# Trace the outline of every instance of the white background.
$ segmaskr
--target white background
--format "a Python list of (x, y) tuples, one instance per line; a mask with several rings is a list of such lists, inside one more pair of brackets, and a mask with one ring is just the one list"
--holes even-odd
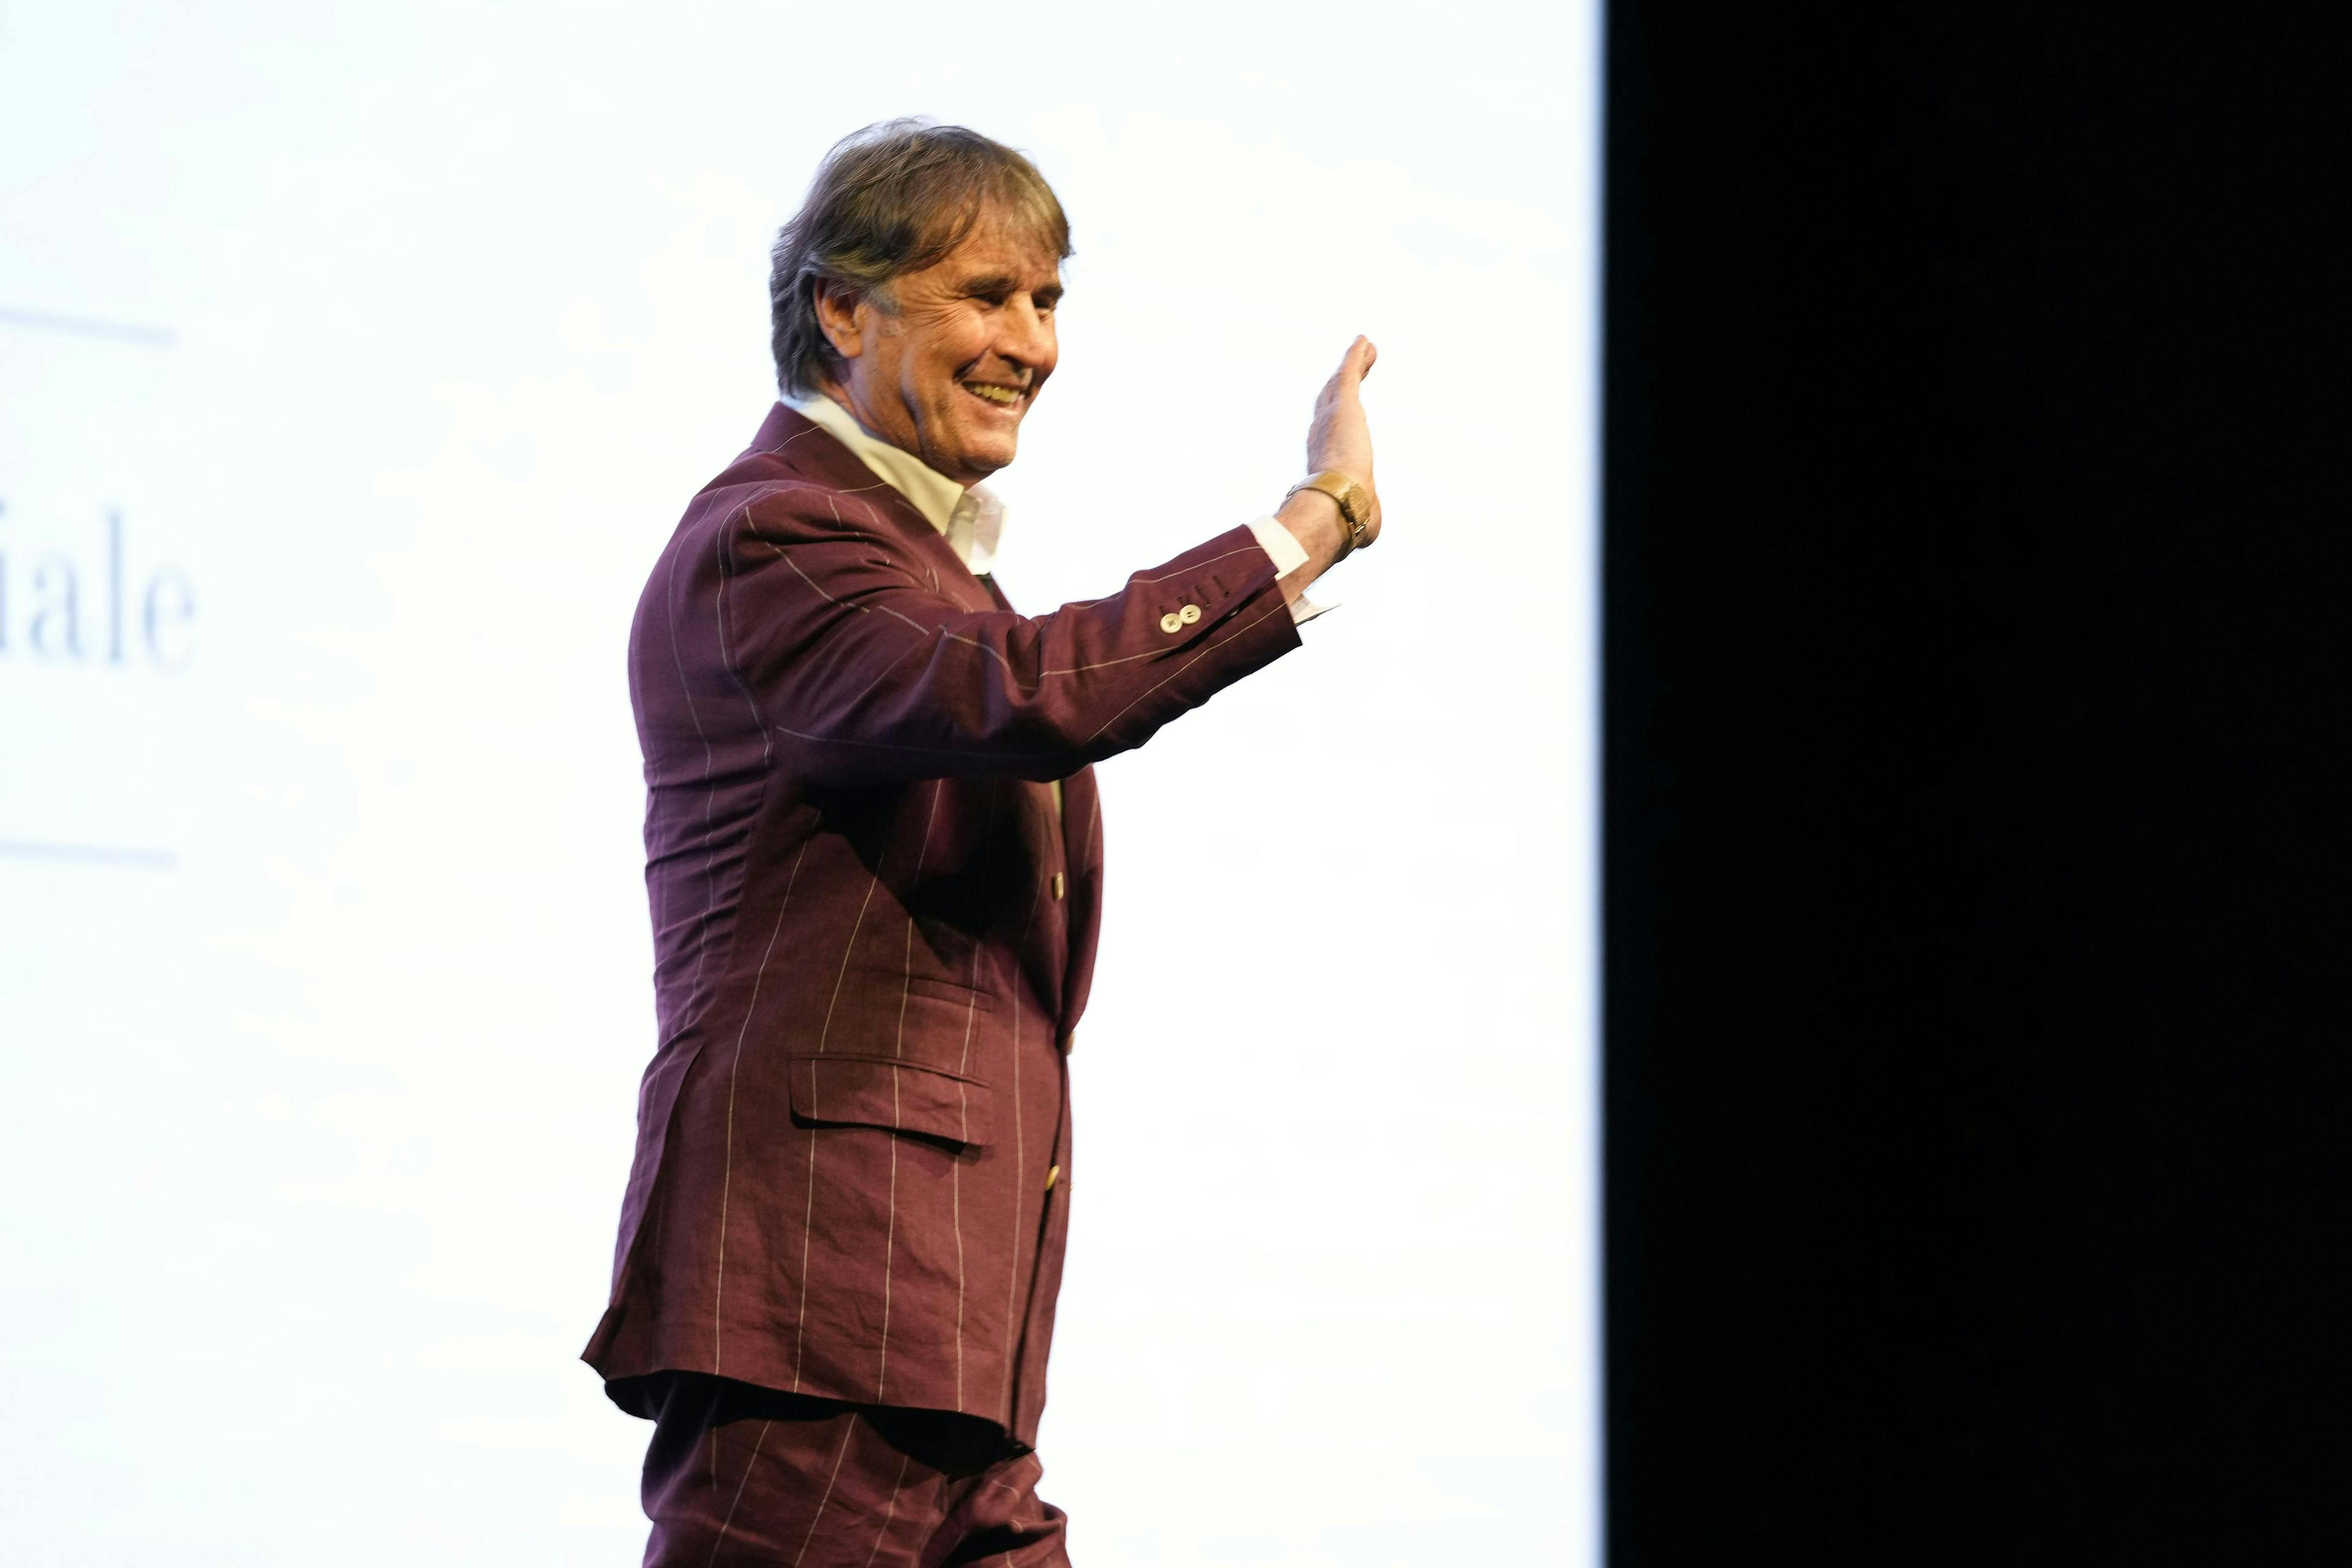
[[(1042, 1454), (1081, 1564), (1591, 1563), (1598, 1556), (1592, 816), (1597, 17), (1586, 5), (117, 5), (16, 0), (0, 12), (0, 1502), (9, 1560), (47, 1564), (631, 1563), (643, 1426), (612, 1410), (575, 1354), (599, 1313), (652, 1018), (624, 643), (638, 584), (688, 495), (747, 441), (769, 401), (764, 247), (830, 142), (862, 122), (909, 111), (969, 123), (1032, 152), (1074, 216), (1062, 366), (999, 486), (1015, 509), (999, 576), (1026, 608), (1086, 595), (1273, 506), (1297, 474), (1311, 396), (1355, 331), (1382, 350), (1370, 389), (1388, 533), (1325, 584), (1341, 604), (1297, 652), (1102, 770), (1110, 869), (1100, 975), (1075, 1060), (1082, 1177)], [(137, 620), (155, 573), (179, 573), (196, 600), (185, 668), (157, 668)], [(124, 520), (123, 653), (110, 657), (104, 519)], [(169, 338), (94, 335), (28, 314), (155, 327)], [(74, 572), (80, 658), (55, 603)]]

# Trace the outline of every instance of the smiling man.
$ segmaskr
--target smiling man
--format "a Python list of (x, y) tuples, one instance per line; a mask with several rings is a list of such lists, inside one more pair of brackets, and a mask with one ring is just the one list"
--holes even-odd
[(1034, 1450), (1073, 1189), (1067, 1058), (1088, 991), (1100, 911), (1104, 838), (1090, 763), (1143, 743), (1165, 723), (1297, 646), (1308, 584), (1381, 528), (1360, 385), (1374, 351), (1358, 338), (1315, 405), (1304, 479), (1271, 515), (1229, 528), (1105, 596), (1032, 617), (1013, 611), (990, 573), (1004, 515), (981, 481), (1014, 459), (1020, 427), (1053, 373), (1068, 224), (1050, 187), (1022, 156), (968, 130), (898, 121), (864, 130), (834, 149), (773, 251), (772, 338), (783, 396), (746, 450), (692, 501), (649, 577), (631, 634), (630, 675), (648, 791), (646, 835), (660, 1042), (645, 1077), (610, 1304), (584, 1354), (621, 1406), (656, 1423), (643, 1477), (651, 1564), (1064, 1564), (1063, 1515), (1037, 1497)]

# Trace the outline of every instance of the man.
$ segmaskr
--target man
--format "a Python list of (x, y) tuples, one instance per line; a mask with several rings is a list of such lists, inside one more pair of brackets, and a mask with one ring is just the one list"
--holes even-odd
[(1062, 1514), (1036, 1498), (1035, 1436), (1072, 1190), (1066, 1054), (1090, 984), (1103, 851), (1091, 762), (1140, 744), (1166, 722), (1298, 645), (1308, 584), (1381, 526), (1359, 386), (1374, 350), (1359, 338), (1318, 402), (1307, 444), (1312, 479), (1265, 517), (1131, 577), (1122, 593), (1031, 618), (1013, 612), (988, 572), (1003, 514), (981, 482), (1013, 458), (1020, 425), (1053, 372), (1067, 224), (1053, 192), (1022, 156), (969, 131), (901, 121), (868, 128), (835, 148), (773, 252), (772, 337), (783, 395), (748, 449), (694, 500), (650, 576), (633, 626), (629, 668), (649, 795), (646, 831), (661, 1043), (645, 1077), (610, 1306), (584, 1353), (619, 1405), (656, 1423), (644, 1477), (651, 1563), (1065, 1563)]

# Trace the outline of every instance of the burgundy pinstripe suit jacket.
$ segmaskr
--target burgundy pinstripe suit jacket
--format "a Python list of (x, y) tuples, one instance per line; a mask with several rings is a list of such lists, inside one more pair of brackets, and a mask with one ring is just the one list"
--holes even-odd
[(651, 574), (632, 628), (629, 672), (649, 795), (646, 830), (660, 1042), (641, 1086), (637, 1152), (624, 1200), (611, 1302), (584, 1354), (629, 1406), (632, 1379), (664, 1369), (697, 1371), (826, 1397), (965, 1412), (1034, 1443), (1066, 1234), (1071, 1158), (1066, 1049), (1087, 994), (1098, 921), (1102, 838), (1090, 762), (1140, 744), (1163, 724), (1298, 644), (1270, 558), (1241, 527), (1132, 579), (1119, 595), (1024, 617), (973, 576), (923, 516), (829, 435), (779, 405), (747, 451), (695, 498)]

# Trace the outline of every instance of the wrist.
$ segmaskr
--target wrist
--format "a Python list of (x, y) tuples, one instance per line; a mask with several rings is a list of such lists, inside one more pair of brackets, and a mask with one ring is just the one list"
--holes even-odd
[(1343, 469), (1322, 468), (1292, 488), (1286, 500), (1303, 492), (1319, 492), (1330, 498), (1339, 513), (1342, 537), (1339, 553), (1342, 557), (1372, 542), (1378, 532), (1378, 509), (1367, 487)]
[(1298, 489), (1286, 497), (1274, 515), (1307, 552), (1311, 565), (1318, 570), (1335, 561), (1347, 548), (1349, 533), (1337, 500), (1320, 490)]

